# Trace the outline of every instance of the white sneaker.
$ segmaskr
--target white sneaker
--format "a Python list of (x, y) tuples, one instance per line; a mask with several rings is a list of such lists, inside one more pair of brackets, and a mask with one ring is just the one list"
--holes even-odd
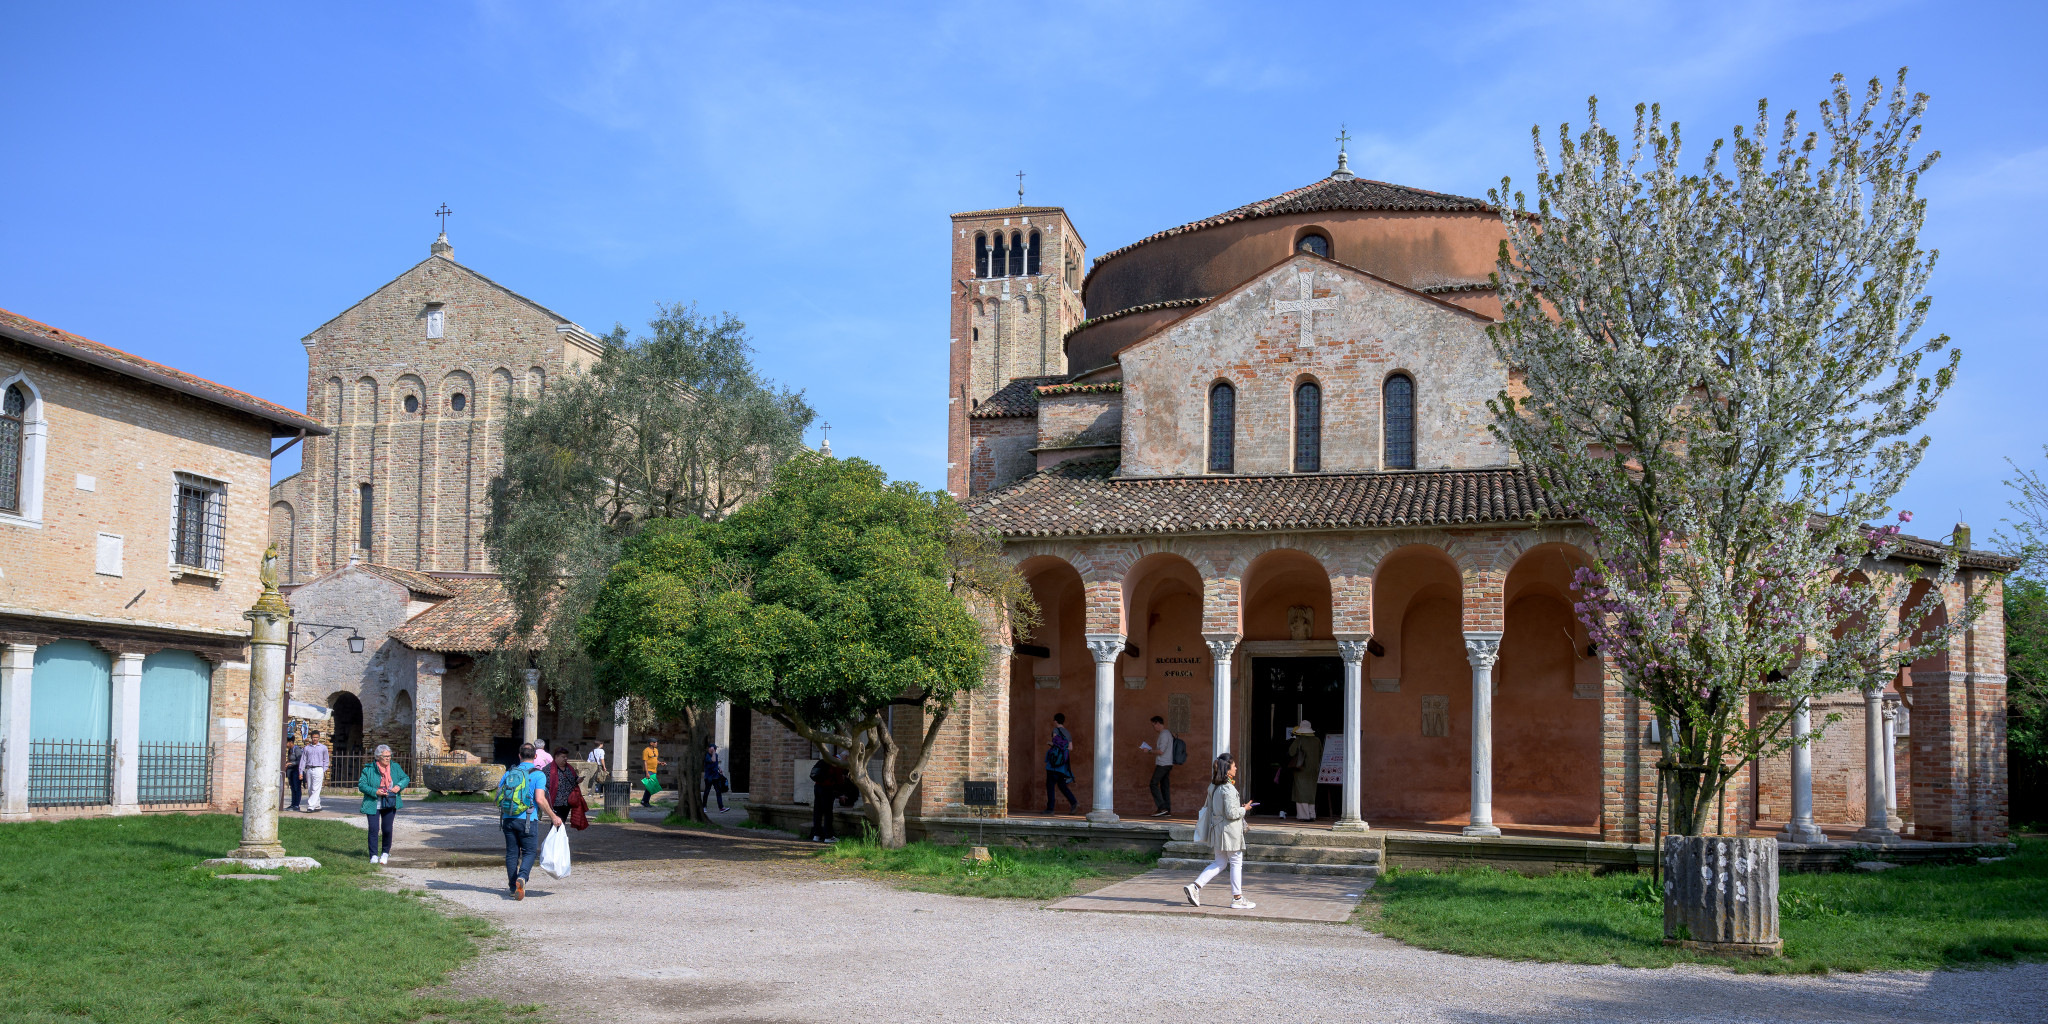
[(1255, 903), (1246, 899), (1240, 895), (1233, 898), (1230, 909), (1249, 910), (1256, 907)]
[(388, 866), (390, 854), (387, 852), (380, 855), (379, 863)]
[(1198, 887), (1191, 883), (1183, 887), (1188, 901), (1191, 906), (1201, 907), (1199, 896), (1200, 891)]

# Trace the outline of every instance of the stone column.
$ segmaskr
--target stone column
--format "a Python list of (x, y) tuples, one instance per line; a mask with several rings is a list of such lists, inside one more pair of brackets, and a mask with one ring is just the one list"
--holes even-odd
[(1115, 711), (1116, 663), (1126, 645), (1126, 638), (1119, 634), (1086, 634), (1086, 642), (1095, 660), (1096, 691), (1094, 735), (1093, 791), (1090, 810), (1085, 816), (1090, 822), (1114, 822), (1120, 820), (1113, 810), (1114, 717)]
[(1825, 843), (1826, 838), (1815, 825), (1813, 819), (1811, 750), (1808, 739), (1811, 731), (1810, 703), (1802, 697), (1796, 704), (1791, 723), (1794, 742), (1790, 752), (1791, 814), (1785, 829), (1776, 837), (1779, 841), (1797, 843)]
[(121, 651), (116, 656), (112, 669), (110, 730), (115, 746), (112, 801), (112, 814), (119, 815), (139, 813), (140, 686), (144, 654)]
[(713, 741), (718, 747), (718, 762), (727, 779), (731, 779), (730, 741), (732, 706), (729, 701), (721, 701), (716, 706), (714, 713)]
[(291, 610), (276, 588), (274, 564), (276, 548), (273, 544), (265, 559), (264, 592), (244, 617), (252, 623), (243, 809), (242, 844), (227, 856), (235, 861), (272, 860), (286, 856), (279, 836), (285, 653), (291, 629)]
[(1887, 802), (1886, 739), (1882, 685), (1865, 689), (1865, 745), (1866, 823), (1857, 833), (1858, 841), (1884, 843), (1898, 842), (1899, 836), (1889, 827)]
[(1500, 836), (1500, 830), (1492, 823), (1492, 741), (1491, 728), (1492, 672), (1498, 657), (1501, 632), (1465, 632), (1464, 638), (1472, 673), (1470, 823), (1461, 830), (1468, 836)]
[(8, 643), (0, 646), (0, 759), (4, 759), (4, 765), (0, 765), (0, 820), (26, 819), (29, 815), (28, 790), (30, 767), (30, 701), (35, 645)]
[(1362, 730), (1362, 665), (1370, 639), (1367, 634), (1354, 634), (1351, 639), (1339, 639), (1338, 644), (1344, 667), (1344, 689), (1342, 794), (1338, 820), (1332, 825), (1333, 831), (1365, 831), (1369, 827), (1361, 816)]
[(1886, 694), (1884, 702), (1884, 743), (1886, 784), (1885, 791), (1887, 814), (1887, 827), (1896, 833), (1904, 828), (1904, 821), (1898, 813), (1897, 802), (1896, 752), (1898, 734), (1897, 729), (1898, 717), (1901, 711), (1901, 700), (1898, 694)]
[(1219, 634), (1204, 634), (1205, 642), (1212, 656), (1213, 693), (1212, 698), (1212, 759), (1216, 756), (1232, 750), (1232, 719), (1233, 699), (1232, 674), (1234, 650), (1240, 639), (1237, 634)]
[(444, 725), (443, 685), (446, 668), (445, 654), (418, 650), (415, 654), (415, 712), (413, 742), (415, 764), (423, 776), (426, 759), (448, 755)]
[(604, 789), (604, 809), (611, 814), (627, 815), (631, 805), (629, 766), (629, 698), (621, 697), (614, 702), (613, 711), (611, 749), (608, 755), (609, 778)]
[(522, 736), (525, 743), (534, 743), (538, 738), (538, 685), (541, 671), (535, 667), (524, 670), (525, 695)]

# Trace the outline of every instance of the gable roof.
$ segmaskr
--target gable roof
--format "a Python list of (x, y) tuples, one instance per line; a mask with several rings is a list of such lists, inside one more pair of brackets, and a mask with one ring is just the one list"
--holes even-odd
[(1093, 267), (1138, 247), (1171, 236), (1234, 222), (1288, 214), (1344, 210), (1368, 211), (1497, 212), (1497, 208), (1482, 200), (1418, 189), (1370, 179), (1333, 176), (1297, 189), (1149, 235), (1125, 246), (1100, 255), (1092, 263)]
[(1069, 379), (1067, 375), (1015, 377), (974, 408), (969, 414), (969, 418), (985, 419), (1036, 416), (1038, 407), (1038, 386), (1057, 384)]
[(372, 563), (356, 563), (354, 568), (400, 584), (412, 592), (431, 597), (452, 598), (463, 592), (463, 588), (456, 583), (439, 579), (424, 572)]
[(132, 354), (0, 308), (0, 336), (107, 370), (143, 381), (269, 422), (273, 428), (273, 436), (285, 436), (302, 432), (321, 437), (332, 432), (320, 422), (304, 414), (220, 384)]
[(401, 272), (363, 297), (342, 310), (307, 334), (306, 339), (311, 337), (377, 296), (381, 292), (432, 261), (439, 260), (553, 319), (559, 328), (567, 327), (574, 330), (562, 332), (573, 340), (601, 354), (603, 346), (588, 330), (559, 313), (473, 269), (445, 254), (437, 252)]
[[(391, 630), (389, 636), (413, 649), (449, 653), (475, 653), (518, 648), (522, 645), (510, 635), (519, 615), (510, 594), (499, 578), (462, 581), (461, 592)], [(544, 635), (548, 625), (545, 617), (535, 633)]]

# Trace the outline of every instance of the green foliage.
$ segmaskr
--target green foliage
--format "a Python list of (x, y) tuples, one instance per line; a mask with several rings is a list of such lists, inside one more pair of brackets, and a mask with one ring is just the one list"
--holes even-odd
[(1368, 896), (1360, 919), (1367, 927), (1422, 948), (1510, 959), (1652, 967), (1698, 962), (1728, 964), (1740, 971), (1788, 973), (1939, 968), (2017, 960), (2048, 960), (2048, 841), (2022, 840), (2018, 854), (1989, 865), (1905, 866), (1881, 873), (1789, 874), (1781, 876), (1780, 915), (1785, 956), (1779, 959), (1730, 961), (1662, 945), (1662, 895), (1646, 875), (1571, 872), (1533, 878), (1482, 868), (1447, 870), (1394, 869), (1385, 873)]
[(533, 1020), (534, 1008), (512, 1009), (494, 1000), (418, 995), (471, 957), (491, 928), (479, 918), (446, 916), (419, 895), (364, 885), (372, 872), (362, 855), (362, 830), (337, 822), (289, 818), (281, 822), (282, 838), (293, 853), (314, 856), (324, 868), (266, 883), (220, 880), (193, 866), (237, 845), (239, 817), (180, 815), (15, 824), (7, 827), (8, 855), (0, 864), (0, 1018), (21, 1024), (90, 1021), (106, 1024), (153, 1024), (166, 1021), (247, 1022), (303, 1021), (406, 1022), (425, 1020), (487, 1024)]
[(1143, 871), (1158, 857), (1138, 852), (989, 847), (991, 859), (985, 862), (965, 861), (969, 847), (919, 842), (892, 849), (881, 846), (870, 831), (858, 839), (843, 839), (820, 853), (821, 861), (889, 877), (909, 889), (972, 896), (1048, 900), (1071, 895), (1076, 881)]

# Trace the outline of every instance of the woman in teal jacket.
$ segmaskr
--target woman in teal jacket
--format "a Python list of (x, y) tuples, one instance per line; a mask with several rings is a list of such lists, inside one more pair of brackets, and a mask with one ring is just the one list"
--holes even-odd
[[(375, 749), (373, 761), (365, 764), (359, 776), (358, 788), (364, 795), (362, 809), (368, 820), (368, 837), (370, 857), (373, 863), (388, 864), (393, 838), (394, 817), (402, 802), (402, 790), (411, 782), (401, 765), (393, 763), (391, 747), (380, 743)], [(379, 849), (380, 821), (382, 838), (381, 855)]]

